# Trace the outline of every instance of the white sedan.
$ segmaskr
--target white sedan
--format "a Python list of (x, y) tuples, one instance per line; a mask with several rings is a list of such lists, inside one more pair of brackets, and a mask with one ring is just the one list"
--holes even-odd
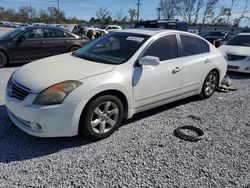
[(82, 134), (92, 139), (100, 139), (108, 137), (118, 128), (124, 118), (129, 119), (136, 113), (140, 112), (178, 100), (194, 95), (199, 95), (203, 98), (209, 98), (221, 82), (226, 73), (226, 61), (218, 50), (205, 40), (198, 36), (185, 32), (169, 30), (131, 29), (110, 33), (97, 39), (86, 45), (79, 50), (73, 53), (55, 56), (39, 60), (19, 68), (9, 79), (6, 90), (5, 101), (9, 116), (15, 125), (29, 134), (40, 137), (52, 137), (71, 136)]
[(246, 73), (250, 73), (250, 33), (242, 33), (240, 34), (235, 36), (224, 45), (220, 46), (219, 49), (222, 53), (227, 55), (228, 69), (230, 71), (241, 72)]

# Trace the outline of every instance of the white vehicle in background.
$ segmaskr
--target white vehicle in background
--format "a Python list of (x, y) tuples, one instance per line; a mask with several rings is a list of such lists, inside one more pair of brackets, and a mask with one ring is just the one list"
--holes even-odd
[(194, 95), (199, 95), (203, 98), (210, 98), (219, 84), (220, 84), (226, 73), (226, 61), (219, 51), (207, 41), (200, 37), (186, 32), (171, 30), (129, 29), (110, 33), (87, 44), (75, 52), (42, 59), (26, 65), (14, 72), (8, 82), (5, 95), (5, 102), (9, 116), (18, 127), (29, 134), (40, 137), (52, 137), (71, 136), (82, 134), (92, 139), (100, 139), (108, 137), (120, 126), (123, 120), (130, 118), (137, 113)]
[(228, 65), (227, 68), (230, 72), (231, 71), (246, 73), (250, 73), (250, 33), (240, 33), (229, 40), (226, 44), (219, 47), (219, 49), (222, 53), (227, 55), (227, 61)]
[(87, 36), (88, 32), (91, 31), (93, 32), (95, 38), (97, 38), (106, 34), (110, 32), (107, 31), (99, 28), (86, 27), (85, 28), (81, 28), (83, 29), (79, 31), (78, 35), (81, 35), (79, 36), (83, 35)]
[(45, 23), (34, 23), (32, 24), (31, 25), (31, 26), (40, 27), (46, 27), (48, 25)]
[(116, 25), (109, 25), (105, 28), (103, 29), (109, 32), (120, 30), (122, 29), (120, 26)]
[(195, 29), (188, 29), (188, 32), (198, 35), (199, 35), (199, 31)]

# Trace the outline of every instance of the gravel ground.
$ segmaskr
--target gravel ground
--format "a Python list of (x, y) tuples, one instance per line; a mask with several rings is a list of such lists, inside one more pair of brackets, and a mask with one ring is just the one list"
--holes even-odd
[[(3, 100), (3, 92), (7, 80), (16, 67), (0, 69), (0, 173), (0, 187), (121, 187), (188, 187), (192, 188), (199, 187), (245, 187), (250, 181), (250, 95), (250, 75), (240, 74), (229, 74), (234, 84), (239, 87), (238, 91), (226, 93), (215, 93), (209, 100), (198, 100), (196, 96), (136, 115), (133, 119), (125, 122), (123, 126), (110, 137), (98, 142), (90, 142), (79, 137), (46, 139), (36, 138), (28, 135), (12, 125), (7, 115)], [(200, 127), (206, 133), (206, 139), (198, 142), (192, 143), (178, 139), (173, 134), (174, 129), (183, 125), (192, 125)]]

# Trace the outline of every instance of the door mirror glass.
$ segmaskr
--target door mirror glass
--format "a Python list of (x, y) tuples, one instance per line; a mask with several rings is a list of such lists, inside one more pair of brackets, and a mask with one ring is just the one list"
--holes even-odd
[(151, 56), (146, 56), (144, 57), (139, 60), (139, 64), (142, 65), (153, 65), (151, 66), (159, 65), (160, 64), (160, 60), (159, 57)]
[(26, 39), (27, 38), (23, 35), (20, 35), (17, 39), (18, 41), (22, 41)]

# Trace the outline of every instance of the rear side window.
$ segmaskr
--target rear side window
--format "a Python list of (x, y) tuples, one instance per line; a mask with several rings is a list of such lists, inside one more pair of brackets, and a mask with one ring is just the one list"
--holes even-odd
[(65, 32), (58, 30), (49, 30), (49, 38), (63, 38), (67, 37), (67, 34)]
[(180, 36), (182, 45), (182, 49), (181, 53), (183, 57), (188, 56), (200, 54), (209, 52), (209, 45), (204, 41), (198, 38), (190, 36), (182, 35)]
[(146, 51), (143, 56), (154, 56), (159, 57), (160, 61), (168, 60), (170, 59), (177, 58), (178, 56), (178, 49), (176, 35), (169, 35), (160, 38), (153, 42)]

